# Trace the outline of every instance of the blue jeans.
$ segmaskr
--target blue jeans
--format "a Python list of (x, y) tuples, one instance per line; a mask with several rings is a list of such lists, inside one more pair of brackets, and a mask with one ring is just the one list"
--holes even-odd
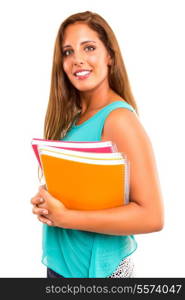
[(47, 268), (47, 278), (66, 278), (61, 275), (55, 272), (49, 268)]

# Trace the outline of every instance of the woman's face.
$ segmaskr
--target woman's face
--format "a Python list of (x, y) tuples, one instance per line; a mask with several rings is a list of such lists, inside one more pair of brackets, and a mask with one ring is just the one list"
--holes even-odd
[(100, 86), (103, 82), (108, 81), (108, 66), (111, 62), (111, 59), (106, 48), (103, 43), (99, 38), (97, 32), (93, 30), (87, 25), (83, 23), (75, 23), (67, 26), (64, 33), (64, 38), (62, 46), (63, 52), (63, 67), (65, 72), (73, 86), (80, 91), (91, 91), (95, 89)]

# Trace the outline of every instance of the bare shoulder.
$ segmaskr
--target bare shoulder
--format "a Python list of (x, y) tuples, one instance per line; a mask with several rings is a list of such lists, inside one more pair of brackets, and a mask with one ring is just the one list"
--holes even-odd
[(117, 140), (121, 138), (122, 139), (131, 139), (132, 137), (141, 136), (145, 137), (145, 138), (149, 143), (149, 138), (144, 127), (140, 121), (136, 113), (126, 108), (118, 108), (114, 110), (108, 115), (108, 116), (105, 121), (103, 132), (102, 140), (106, 140), (112, 138)]
[(128, 159), (129, 159), (135, 163), (137, 160), (141, 162), (142, 157), (148, 157), (153, 155), (152, 145), (149, 137), (144, 127), (135, 112), (133, 112), (125, 108), (119, 108), (112, 111), (108, 116), (105, 122), (104, 127), (103, 135), (102, 139), (103, 141), (110, 140), (117, 144), (118, 151), (123, 152), (127, 155)]
[(106, 141), (110, 140), (116, 144), (119, 152), (125, 153), (130, 163), (130, 199), (143, 207), (148, 208), (151, 214), (161, 216), (161, 224), (163, 217), (162, 198), (154, 153), (151, 141), (144, 127), (141, 123), (136, 113), (124, 108), (118, 108), (111, 112), (108, 116), (105, 122), (102, 140)]

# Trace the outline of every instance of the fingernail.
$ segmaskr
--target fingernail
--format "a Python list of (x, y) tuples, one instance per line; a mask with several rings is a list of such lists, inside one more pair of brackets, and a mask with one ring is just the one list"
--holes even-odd
[(47, 221), (47, 224), (50, 225), (52, 224), (51, 221)]
[(40, 198), (40, 203), (44, 202), (44, 199), (42, 198)]
[(46, 210), (42, 210), (42, 213), (47, 214), (48, 214), (48, 211)]

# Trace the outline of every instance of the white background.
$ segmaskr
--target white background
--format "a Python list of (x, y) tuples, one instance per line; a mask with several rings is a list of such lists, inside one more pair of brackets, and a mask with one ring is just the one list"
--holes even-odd
[(98, 13), (106, 19), (114, 31), (120, 45), (133, 92), (140, 111), (140, 119), (152, 142), (157, 164), (165, 206), (165, 228), (159, 232), (139, 235), (135, 235), (138, 243), (138, 248), (134, 255), (137, 277), (185, 277), (185, 264), (184, 255), (185, 251), (184, 232), (185, 224), (184, 220), (185, 210), (184, 174), (185, 166), (184, 124), (185, 94), (184, 88), (185, 68), (185, 43), (184, 39), (185, 17), (184, 1), (156, 0), (85, 1), (79, 0), (61, 1), (57, 0), (17, 1), (1, 1), (0, 14), (0, 116), (1, 144), (0, 167), (1, 185), (0, 194), (1, 198), (0, 215), (0, 277), (46, 277), (46, 269), (41, 263), (41, 231), (42, 225), (31, 212), (30, 200), (37, 191), (39, 183), (37, 176), (37, 163), (30, 145), (32, 137), (42, 137), (44, 120), (49, 96), (51, 69), (54, 43), (59, 26), (65, 18), (74, 13), (90, 10)]

